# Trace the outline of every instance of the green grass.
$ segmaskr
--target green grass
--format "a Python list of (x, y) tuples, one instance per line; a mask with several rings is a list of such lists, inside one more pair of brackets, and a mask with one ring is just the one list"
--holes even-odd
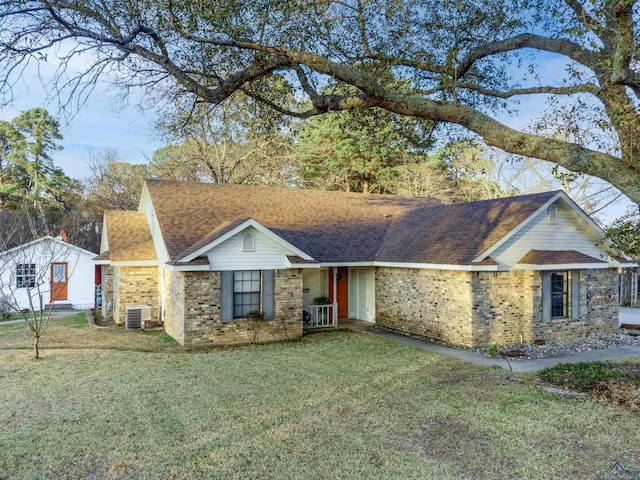
[(120, 328), (94, 328), (74, 324), (74, 320), (58, 319), (43, 339), (42, 361), (33, 361), (28, 342), (20, 347), (19, 334), (0, 329), (0, 478), (183, 479), (263, 478), (286, 479), (328, 478), (355, 479), (400, 478), (404, 479), (507, 478), (539, 479), (590, 478), (611, 459), (626, 461), (636, 467), (640, 456), (640, 434), (637, 413), (595, 402), (565, 400), (534, 386), (535, 378), (470, 365), (363, 333), (333, 332), (311, 335), (300, 341), (193, 352), (165, 342), (159, 333), (127, 332)]

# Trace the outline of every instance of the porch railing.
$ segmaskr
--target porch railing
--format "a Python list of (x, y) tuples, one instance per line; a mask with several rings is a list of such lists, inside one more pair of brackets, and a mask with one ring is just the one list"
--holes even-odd
[(303, 307), (303, 321), (305, 329), (336, 327), (337, 325), (337, 306), (334, 304), (329, 304), (327, 305), (312, 305)]

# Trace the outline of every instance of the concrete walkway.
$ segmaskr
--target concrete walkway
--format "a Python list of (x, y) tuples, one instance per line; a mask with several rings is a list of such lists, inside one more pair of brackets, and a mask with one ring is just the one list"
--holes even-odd
[(532, 372), (555, 366), (560, 363), (573, 363), (611, 360), (636, 356), (640, 356), (640, 346), (618, 347), (614, 348), (594, 350), (586, 352), (579, 352), (544, 358), (527, 360), (507, 360), (482, 356), (472, 351), (454, 348), (431, 342), (410, 337), (379, 329), (372, 329), (369, 333), (400, 343), (443, 355), (460, 360), (483, 366), (496, 366), (508, 371), (519, 372)]
[(640, 308), (619, 307), (619, 324), (629, 324), (640, 325)]

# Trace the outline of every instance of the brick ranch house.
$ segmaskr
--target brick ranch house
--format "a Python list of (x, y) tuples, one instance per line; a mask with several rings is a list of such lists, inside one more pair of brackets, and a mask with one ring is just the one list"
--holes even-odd
[[(123, 323), (126, 306), (145, 304), (152, 307), (152, 319), (162, 322), (167, 333), (184, 345), (225, 344), (272, 341), (300, 337), (306, 327), (335, 325), (338, 319), (355, 318), (403, 333), (466, 347), (579, 337), (592, 332), (612, 332), (618, 327), (617, 281), (619, 268), (633, 265), (630, 260), (610, 257), (602, 247), (602, 231), (565, 193), (558, 191), (444, 206), (435, 199), (321, 191), (149, 180), (144, 185), (138, 211), (105, 211), (101, 253), (95, 260), (104, 266), (104, 313)], [(248, 318), (251, 311), (263, 312), (264, 321)], [(328, 296), (326, 305), (314, 305), (314, 298)]]

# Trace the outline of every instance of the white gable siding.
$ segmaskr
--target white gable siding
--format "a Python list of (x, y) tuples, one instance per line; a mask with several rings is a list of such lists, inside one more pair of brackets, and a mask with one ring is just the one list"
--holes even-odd
[(542, 250), (575, 250), (598, 259), (603, 259), (602, 250), (595, 245), (600, 239), (599, 234), (581, 218), (579, 214), (562, 202), (556, 202), (557, 208), (557, 224), (547, 224), (547, 211), (540, 212), (530, 223), (490, 254), (491, 257), (501, 264), (505, 264), (511, 267), (516, 265), (519, 260), (531, 249)]
[(145, 214), (149, 227), (150, 232), (157, 256), (160, 264), (166, 263), (169, 259), (168, 251), (165, 244), (155, 212), (153, 205), (146, 188), (144, 188), (141, 199), (138, 211)]
[(371, 322), (375, 322), (375, 271), (374, 267), (355, 267), (355, 278), (354, 284), (355, 290), (355, 317), (360, 320)]
[[(294, 255), (292, 253), (252, 227), (248, 227), (215, 247), (206, 253), (213, 270), (281, 269), (286, 267), (286, 255)], [(254, 251), (247, 252), (243, 250), (243, 235), (246, 233), (252, 233), (255, 237)]]
[[(67, 300), (60, 300), (55, 303), (71, 304), (74, 309), (92, 308), (95, 303), (95, 265), (92, 259), (95, 254), (79, 250), (51, 240), (45, 240), (40, 242), (6, 254), (0, 257), (0, 291), (18, 305), (20, 309), (31, 308), (40, 309), (40, 294), (44, 306), (50, 302), (51, 263), (68, 263), (68, 273)], [(35, 264), (36, 272), (36, 288), (28, 289), (23, 287), (18, 288), (16, 284), (16, 268), (18, 264)]]

